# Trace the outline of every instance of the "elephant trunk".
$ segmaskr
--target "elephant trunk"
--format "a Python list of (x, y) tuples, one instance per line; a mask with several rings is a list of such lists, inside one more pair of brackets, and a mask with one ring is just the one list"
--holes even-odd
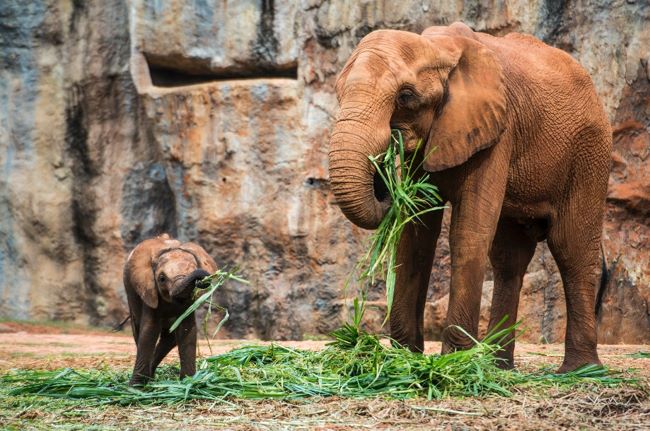
[(208, 272), (202, 269), (196, 269), (191, 273), (183, 278), (175, 285), (170, 293), (171, 298), (175, 300), (185, 300), (191, 297), (193, 291), (195, 287), (196, 282), (210, 275)]
[(346, 217), (357, 226), (367, 229), (376, 229), (390, 207), (390, 195), (370, 160), (368, 156), (375, 156), (385, 152), (390, 141), (390, 114), (369, 108), (373, 106), (372, 102), (365, 101), (360, 103), (342, 101), (339, 118), (336, 123), (330, 139), (329, 166), (330, 184), (337, 203)]

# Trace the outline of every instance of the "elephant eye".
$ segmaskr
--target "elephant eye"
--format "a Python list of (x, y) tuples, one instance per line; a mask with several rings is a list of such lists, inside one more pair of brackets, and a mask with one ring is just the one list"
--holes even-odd
[(165, 274), (160, 274), (158, 278), (159, 282), (163, 283), (164, 282), (166, 281), (166, 277)]
[(413, 104), (416, 100), (416, 96), (414, 92), (412, 90), (408, 89), (402, 89), (399, 93), (397, 97), (397, 103), (401, 106), (408, 106)]

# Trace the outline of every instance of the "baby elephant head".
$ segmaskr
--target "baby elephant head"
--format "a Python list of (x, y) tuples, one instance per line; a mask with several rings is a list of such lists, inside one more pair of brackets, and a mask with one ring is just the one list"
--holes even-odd
[(148, 307), (158, 308), (159, 298), (168, 303), (178, 303), (186, 301), (190, 297), (196, 282), (216, 271), (216, 265), (214, 261), (201, 246), (194, 243), (181, 243), (165, 234), (158, 237), (144, 241), (135, 248), (129, 256), (125, 267), (124, 278), (125, 286), (131, 286)]

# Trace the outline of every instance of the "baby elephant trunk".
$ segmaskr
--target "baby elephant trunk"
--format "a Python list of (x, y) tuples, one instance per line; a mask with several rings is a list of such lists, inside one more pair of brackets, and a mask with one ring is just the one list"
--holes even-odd
[(177, 285), (173, 289), (170, 293), (172, 299), (177, 300), (185, 300), (191, 297), (191, 296), (196, 284), (196, 282), (210, 275), (208, 272), (202, 269), (197, 269), (179, 281)]

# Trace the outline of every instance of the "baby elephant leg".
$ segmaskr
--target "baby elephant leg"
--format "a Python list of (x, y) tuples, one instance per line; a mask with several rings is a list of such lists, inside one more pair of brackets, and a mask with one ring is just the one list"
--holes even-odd
[(146, 384), (152, 375), (152, 365), (154, 357), (154, 352), (157, 340), (160, 334), (160, 324), (153, 314), (153, 310), (145, 306), (143, 310), (138, 336), (136, 360), (132, 376), (129, 383), (132, 386), (140, 386)]
[(181, 369), (180, 370), (180, 378), (194, 375), (196, 370), (196, 354), (197, 330), (194, 313), (186, 318), (175, 331), (176, 341), (178, 345)]
[(157, 368), (161, 362), (167, 355), (176, 345), (176, 338), (173, 333), (169, 333), (168, 329), (163, 329), (159, 340), (154, 353), (154, 358), (152, 364), (152, 368), (151, 373), (153, 377)]

